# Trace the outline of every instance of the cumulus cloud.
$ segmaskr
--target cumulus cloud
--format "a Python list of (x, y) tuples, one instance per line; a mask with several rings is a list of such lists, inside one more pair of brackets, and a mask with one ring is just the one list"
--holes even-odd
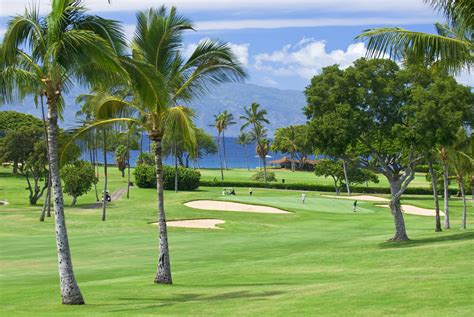
[(268, 72), (278, 76), (292, 76), (297, 75), (305, 79), (309, 79), (321, 71), (321, 68), (335, 64), (339, 64), (343, 68), (350, 66), (353, 61), (365, 55), (366, 49), (363, 43), (350, 44), (345, 51), (341, 50), (335, 50), (328, 52), (326, 49), (326, 41), (318, 41), (311, 38), (303, 38), (300, 42), (294, 45), (289, 44), (278, 50), (271, 53), (264, 53), (255, 55), (255, 69)]
[(463, 70), (462, 72), (455, 77), (456, 81), (461, 84), (472, 87), (474, 87), (474, 75), (470, 72), (466, 70)]
[[(250, 44), (246, 43), (242, 44), (228, 43), (229, 46), (231, 50), (235, 55), (236, 57), (243, 66), (248, 66), (249, 62), (249, 48)], [(207, 40), (209, 40), (208, 38), (204, 38), (199, 41), (199, 42), (186, 45), (183, 49), (183, 55), (187, 57), (188, 56), (190, 56), (200, 42)]]

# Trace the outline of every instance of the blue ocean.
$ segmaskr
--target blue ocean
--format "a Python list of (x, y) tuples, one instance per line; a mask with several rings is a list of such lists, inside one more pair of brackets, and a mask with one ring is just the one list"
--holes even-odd
[[(247, 157), (249, 168), (256, 168), (261, 165), (261, 161), (257, 156), (255, 150), (255, 144), (248, 144), (245, 148), (236, 143), (236, 137), (226, 137), (225, 139), (227, 163), (227, 168), (247, 168), (246, 155)], [(196, 161), (190, 161), (189, 163), (190, 167), (203, 168), (219, 168), (220, 166), (219, 156), (217, 153), (208, 155)], [(140, 152), (139, 150), (131, 150), (130, 164), (133, 168), (136, 164), (136, 160)], [(285, 154), (270, 152), (268, 155), (268, 161), (278, 159)], [(114, 164), (114, 152), (107, 152), (107, 164)], [(143, 151), (148, 151), (150, 144), (149, 139), (144, 136), (143, 145)], [(174, 165), (174, 157), (168, 157), (164, 160), (166, 165)], [(83, 160), (90, 161), (89, 157), (89, 153), (83, 153), (82, 158)], [(99, 150), (98, 159), (99, 163), (103, 163), (103, 155)]]

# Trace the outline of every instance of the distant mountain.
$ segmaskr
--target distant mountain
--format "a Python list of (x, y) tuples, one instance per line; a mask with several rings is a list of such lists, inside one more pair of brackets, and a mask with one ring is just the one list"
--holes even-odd
[[(192, 102), (189, 106), (195, 109), (197, 113), (196, 122), (197, 126), (203, 128), (210, 133), (215, 134), (214, 127), (209, 127), (213, 122), (213, 115), (223, 110), (227, 110), (234, 114), (237, 124), (233, 126), (227, 131), (226, 136), (236, 136), (239, 132), (241, 123), (239, 118), (243, 113), (244, 106), (248, 106), (253, 102), (259, 103), (262, 107), (268, 111), (268, 117), (270, 121), (269, 134), (272, 135), (277, 128), (294, 124), (301, 124), (305, 122), (305, 118), (302, 112), (302, 109), (306, 102), (303, 92), (295, 90), (283, 90), (250, 84), (236, 83), (218, 85), (213, 91), (197, 100)], [(79, 108), (75, 103), (75, 97), (86, 92), (83, 88), (77, 87), (64, 97), (67, 105), (62, 126), (69, 128), (78, 124), (75, 115)], [(13, 110), (32, 114), (39, 117), (41, 116), (41, 110), (34, 107), (33, 98), (27, 98), (23, 102), (19, 102), (14, 105), (0, 106), (0, 110)]]

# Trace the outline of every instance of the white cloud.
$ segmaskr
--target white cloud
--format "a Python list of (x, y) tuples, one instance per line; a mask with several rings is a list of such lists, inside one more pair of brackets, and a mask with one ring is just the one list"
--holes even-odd
[[(371, 0), (264, 0), (162, 0), (158, 2), (154, 0), (133, 0), (133, 4), (128, 0), (112, 0), (110, 4), (105, 0), (85, 0), (85, 6), (96, 12), (113, 11), (133, 11), (163, 4), (169, 6), (174, 5), (183, 10), (203, 10), (208, 11), (231, 10), (259, 9), (263, 10), (274, 9), (289, 9), (293, 10), (298, 9), (303, 10), (308, 9), (322, 11), (349, 12), (379, 12), (383, 11), (392, 12), (409, 12), (413, 13), (430, 11), (429, 7), (423, 4), (423, 0), (403, 0), (393, 1)], [(0, 0), (0, 16), (8, 16), (23, 12), (25, 6), (30, 6), (32, 0)], [(47, 12), (50, 5), (51, 0), (37, 0), (41, 12)]]
[(292, 76), (296, 75), (305, 79), (309, 79), (321, 71), (321, 68), (335, 64), (339, 64), (343, 68), (350, 66), (353, 61), (361, 57), (365, 56), (366, 50), (363, 43), (358, 43), (349, 45), (346, 51), (340, 50), (334, 50), (330, 52), (326, 51), (326, 41), (319, 41), (309, 38), (305, 38), (295, 45), (286, 45), (280, 50), (275, 51), (271, 53), (255, 54), (255, 68), (261, 71), (265, 71), (278, 76)]
[(474, 74), (471, 72), (466, 71), (468, 70), (463, 70), (459, 75), (455, 76), (455, 78), (458, 83), (472, 87), (474, 87)]
[[(232, 51), (243, 66), (248, 66), (249, 62), (249, 53), (248, 51), (250, 44), (246, 43), (242, 44), (238, 44), (232, 43), (229, 42), (228, 44), (231, 50)], [(183, 49), (183, 55), (187, 57), (191, 55), (192, 53), (196, 48), (199, 43), (203, 41), (208, 40), (208, 38), (204, 38), (206, 39), (202, 39), (197, 43), (193, 43), (186, 45)]]
[(273, 79), (269, 77), (266, 76), (262, 78), (262, 84), (268, 86), (278, 86), (278, 82)]

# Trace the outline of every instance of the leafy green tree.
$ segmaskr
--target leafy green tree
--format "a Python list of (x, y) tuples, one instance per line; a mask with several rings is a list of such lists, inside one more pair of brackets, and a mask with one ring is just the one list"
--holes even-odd
[(385, 27), (366, 30), (356, 38), (367, 41), (368, 56), (378, 58), (388, 54), (391, 58), (398, 59), (402, 59), (406, 56), (413, 56), (420, 60), (437, 61), (450, 72), (456, 73), (463, 69), (471, 69), (473, 60), (472, 56), (474, 49), (473, 35), (474, 29), (474, 2), (471, 0), (424, 0), (445, 16), (449, 22), (448, 24), (435, 24), (438, 34), (433, 34), (411, 31), (398, 27)]
[(436, 214), (435, 221), (435, 231), (441, 231), (441, 225), (437, 192), (436, 173), (432, 166), (438, 153), (440, 158), (443, 171), (444, 189), (444, 210), (445, 216), (444, 227), (448, 230), (450, 226), (449, 215), (449, 202), (448, 155), (449, 149), (456, 139), (456, 133), (459, 127), (470, 122), (472, 118), (472, 106), (474, 102), (474, 95), (469, 88), (458, 84), (455, 79), (440, 72), (434, 67), (427, 69), (421, 66), (412, 66), (407, 68), (406, 75), (412, 77), (415, 72), (418, 78), (410, 88), (410, 100), (407, 109), (412, 112), (413, 126), (418, 137), (418, 144), (425, 149), (425, 154), (430, 170)]
[[(46, 168), (48, 163), (45, 144), (42, 133), (42, 129), (38, 127), (31, 128), (23, 128), (19, 130), (9, 130), (3, 138), (0, 138), (0, 161), (5, 162), (15, 161), (18, 165), (17, 173), (25, 177), (27, 184), (27, 188), (29, 192), (29, 204), (36, 205), (38, 200), (41, 198), (45, 190), (48, 186), (48, 172)], [(40, 183), (44, 178), (42, 186)]]
[(37, 94), (39, 90), (45, 96), (48, 108), (48, 117), (49, 157), (51, 165), (51, 176), (54, 202), (57, 245), (62, 304), (83, 304), (84, 300), (74, 277), (65, 221), (62, 190), (59, 171), (58, 140), (58, 116), (64, 106), (62, 94), (67, 92), (75, 81), (83, 84), (112, 82), (117, 80), (122, 69), (117, 62), (116, 53), (123, 53), (125, 41), (121, 28), (117, 22), (86, 14), (86, 10), (78, 0), (51, 0), (51, 11), (44, 15), (40, 15), (36, 6), (26, 10), (23, 14), (14, 16), (9, 20), (1, 48), (1, 102), (7, 102), (16, 97), (23, 97), (28, 94)]
[[(336, 66), (331, 67), (330, 72), (336, 75), (334, 86), (344, 83), (347, 94), (335, 93), (335, 96), (328, 95), (334, 102), (329, 104), (322, 99), (328, 96), (324, 90), (319, 90), (317, 86), (322, 79), (313, 80), (306, 91), (308, 102), (306, 113), (315, 128), (320, 121), (322, 125), (317, 128), (318, 133), (312, 137), (340, 140), (342, 149), (346, 146), (347, 134), (367, 150), (367, 155), (361, 157), (366, 165), (370, 164), (376, 171), (384, 175), (390, 184), (391, 198), (389, 203), (394, 220), (395, 233), (391, 240), (396, 241), (408, 240), (403, 215), (401, 210), (400, 199), (408, 186), (415, 176), (415, 166), (422, 157), (413, 133), (412, 121), (407, 119), (413, 114), (407, 106), (408, 96), (407, 88), (412, 84), (405, 76), (401, 76), (399, 66), (390, 60), (371, 60), (359, 59), (340, 76)], [(330, 141), (336, 148), (339, 143)], [(330, 119), (334, 120), (334, 124), (329, 125)]]
[(241, 132), (238, 136), (236, 142), (238, 144), (242, 146), (246, 163), (247, 169), (250, 170), (246, 146), (252, 142), (251, 138), (249, 134), (244, 132)]
[[(342, 187), (344, 186), (345, 176), (343, 167), (342, 162), (336, 160), (326, 159), (322, 159), (317, 162), (314, 168), (315, 175), (325, 177), (325, 178), (330, 177), (333, 179), (335, 190), (337, 195), (339, 195)], [(373, 172), (367, 169), (363, 169), (355, 164), (349, 164), (348, 169), (349, 178), (353, 184), (362, 184), (367, 182), (371, 182), (378, 183), (379, 181), (377, 175)]]
[(118, 145), (115, 151), (115, 160), (117, 167), (122, 174), (122, 177), (125, 177), (125, 169), (127, 168), (127, 164), (129, 155), (129, 151), (127, 147), (123, 145), (119, 144), (121, 145)]
[(64, 192), (72, 196), (73, 199), (70, 206), (75, 206), (77, 198), (87, 193), (92, 187), (93, 183), (97, 181), (94, 168), (90, 163), (83, 161), (76, 161), (62, 167), (61, 171), (62, 179), (64, 182)]
[(250, 134), (252, 141), (256, 141), (256, 152), (258, 156), (262, 159), (264, 172), (264, 178), (266, 184), (266, 156), (270, 149), (270, 143), (268, 139), (266, 139), (266, 131), (263, 124), (269, 124), (269, 120), (267, 118), (267, 111), (264, 109), (260, 110), (260, 105), (256, 103), (252, 103), (248, 108), (244, 106), (244, 115), (239, 118), (245, 122), (241, 127), (241, 132), (245, 130), (246, 128), (250, 128)]
[(307, 157), (312, 151), (312, 142), (309, 136), (309, 127), (306, 125), (295, 125), (291, 126), (277, 129), (274, 138), (272, 146), (272, 151), (278, 151), (290, 154), (292, 170), (293, 172), (295, 169), (295, 160), (298, 159), (299, 161), (300, 168), (302, 168)]
[[(192, 120), (192, 110), (181, 105), (198, 96), (217, 84), (225, 82), (239, 80), (245, 77), (245, 72), (227, 44), (210, 40), (201, 41), (187, 59), (182, 56), (182, 32), (193, 29), (192, 23), (187, 19), (177, 14), (174, 7), (168, 11), (164, 6), (159, 9), (151, 9), (137, 13), (137, 26), (132, 43), (132, 58), (121, 58), (121, 65), (127, 70), (133, 98), (125, 100), (120, 96), (113, 96), (105, 92), (96, 94), (94, 107), (99, 121), (91, 124), (89, 128), (119, 122), (132, 122), (146, 130), (150, 139), (154, 144), (154, 149), (157, 178), (157, 191), (160, 244), (157, 271), (155, 282), (168, 284), (172, 283), (163, 192), (163, 152), (162, 143), (168, 127), (173, 124), (179, 127), (181, 139), (190, 146), (196, 144)], [(124, 110), (129, 110), (127, 116), (123, 115)]]
[(355, 101), (352, 92), (346, 89), (351, 84), (347, 74), (336, 65), (323, 68), (322, 74), (312, 77), (310, 85), (306, 88), (305, 92), (307, 99), (307, 105), (305, 109), (305, 114), (312, 119), (310, 125), (310, 129), (314, 146), (320, 151), (335, 158), (340, 158), (343, 164), (347, 194), (351, 195), (350, 186), (350, 181), (348, 176), (347, 167), (351, 154), (351, 149), (356, 149), (357, 138), (353, 137), (357, 134), (357, 127), (353, 122), (359, 120), (358, 115), (352, 110), (352, 106)]

